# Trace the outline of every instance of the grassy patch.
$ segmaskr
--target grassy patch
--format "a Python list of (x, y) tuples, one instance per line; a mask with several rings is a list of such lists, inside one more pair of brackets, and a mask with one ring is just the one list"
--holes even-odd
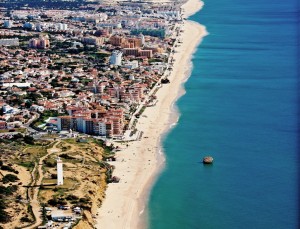
[(29, 156), (31, 157), (38, 157), (38, 158), (43, 156), (47, 154), (47, 150), (46, 147), (40, 146), (31, 146), (27, 148), (23, 151), (25, 152), (31, 155)]
[(75, 185), (76, 185), (77, 181), (69, 178), (64, 179), (64, 184), (59, 186), (55, 185), (57, 184), (57, 179), (44, 178), (42, 183), (43, 185), (43, 189), (46, 190), (53, 190), (55, 193), (60, 194), (63, 192), (70, 190), (73, 190)]
[(57, 134), (44, 134), (46, 135), (42, 135), (41, 138), (42, 139), (58, 139), (59, 137), (59, 135)]
[(76, 144), (77, 143), (75, 139), (71, 138), (73, 139), (65, 139), (61, 141), (67, 143), (72, 144)]
[(31, 161), (23, 161), (17, 164), (19, 164), (19, 165), (29, 169), (31, 171), (34, 167), (35, 163)]
[[(25, 133), (26, 132), (26, 128), (15, 128), (13, 129), (14, 131), (12, 132), (16, 132)], [(1, 128), (0, 133), (6, 133), (10, 131), (7, 129), (2, 129)]]

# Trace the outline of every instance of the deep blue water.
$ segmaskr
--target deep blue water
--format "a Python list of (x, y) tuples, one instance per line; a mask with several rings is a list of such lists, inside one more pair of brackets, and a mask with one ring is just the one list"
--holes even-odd
[[(297, 0), (229, 0), (225, 1), (207, 0), (203, 9), (190, 18), (206, 26), (209, 34), (200, 45), (193, 59), (194, 68), (190, 77), (185, 85), (186, 93), (177, 103), (181, 115), (177, 126), (166, 136), (163, 145), (166, 155), (166, 166), (152, 190), (149, 202), (149, 228), (154, 229), (209, 229), (234, 229), (239, 228), (248, 229), (294, 229), (299, 228), (298, 201), (298, 126), (298, 58), (299, 22), (297, 18), (297, 10), (300, 15)], [(200, 162), (207, 153), (215, 158), (213, 166), (205, 166)]]

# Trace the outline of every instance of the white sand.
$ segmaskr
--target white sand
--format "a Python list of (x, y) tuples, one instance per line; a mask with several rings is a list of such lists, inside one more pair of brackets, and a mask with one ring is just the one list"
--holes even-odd
[[(175, 61), (173, 69), (169, 77), (171, 84), (164, 84), (162, 88), (157, 92), (158, 102), (156, 106), (147, 108), (143, 114), (139, 119), (137, 126), (137, 130), (142, 130), (144, 133), (141, 141), (130, 142), (128, 147), (122, 146), (125, 149), (117, 153), (117, 162), (111, 162), (116, 168), (113, 175), (121, 178), (120, 183), (115, 183), (109, 184), (106, 193), (106, 197), (101, 207), (98, 212), (96, 228), (107, 229), (107, 228), (118, 229), (124, 228), (128, 229), (145, 228), (146, 215), (144, 211), (147, 202), (150, 189), (164, 162), (164, 158), (160, 148), (160, 139), (163, 134), (170, 129), (170, 124), (176, 122), (177, 116), (173, 105), (176, 100), (182, 93), (182, 85), (189, 75), (191, 70), (191, 57), (202, 38), (206, 33), (205, 27), (191, 21), (185, 21), (182, 27), (183, 31), (180, 36), (182, 42), (176, 49), (174, 56)], [(202, 8), (202, 2), (195, 0), (190, 0), (183, 6), (185, 17), (190, 16)]]

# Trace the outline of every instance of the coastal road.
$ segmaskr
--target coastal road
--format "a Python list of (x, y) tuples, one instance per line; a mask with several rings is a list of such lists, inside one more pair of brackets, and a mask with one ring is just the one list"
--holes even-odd
[(37, 120), (40, 116), (40, 114), (36, 112), (33, 112), (34, 116), (33, 114), (32, 118), (29, 119), (27, 123), (23, 125), (28, 131), (30, 133), (36, 133), (39, 132), (34, 129), (29, 126), (31, 125), (33, 121)]
[(168, 69), (167, 71), (167, 68), (164, 72), (164, 73), (155, 84), (154, 86), (145, 98), (143, 102), (139, 104), (138, 108), (136, 110), (133, 114), (130, 120), (128, 125), (128, 129), (131, 129), (134, 121), (136, 117), (135, 118), (136, 113), (137, 115), (143, 107), (144, 106), (145, 106), (149, 98), (153, 95), (155, 91), (158, 87), (158, 84), (162, 81), (160, 80), (167, 76)]
[(140, 103), (138, 107), (134, 113), (133, 114), (129, 122), (128, 127), (129, 131), (131, 129), (135, 119), (136, 119), (135, 115), (139, 113), (139, 112), (146, 103), (150, 97), (152, 95), (153, 95), (158, 86), (162, 79), (169, 76), (171, 72), (170, 70), (169, 72), (169, 67), (173, 65), (173, 63), (175, 60), (173, 56), (173, 50), (175, 53), (175, 49), (179, 44), (179, 39), (183, 40), (182, 39), (181, 37), (180, 39), (178, 34), (177, 36), (177, 31), (175, 30), (179, 29), (179, 30), (183, 27), (179, 25), (178, 27), (176, 26), (175, 26), (172, 37), (173, 36), (175, 36), (176, 37), (167, 61), (166, 68), (164, 72), (157, 82), (156, 82), (154, 86), (148, 94), (145, 99), (144, 102)]

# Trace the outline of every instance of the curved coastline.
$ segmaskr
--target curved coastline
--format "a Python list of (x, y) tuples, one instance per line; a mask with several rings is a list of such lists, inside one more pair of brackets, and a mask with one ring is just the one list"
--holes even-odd
[[(101, 207), (97, 210), (96, 228), (147, 228), (147, 205), (150, 192), (155, 182), (165, 165), (165, 157), (162, 145), (163, 140), (179, 120), (180, 114), (176, 105), (176, 101), (185, 93), (184, 84), (190, 76), (192, 71), (192, 58), (203, 37), (207, 35), (205, 27), (197, 22), (186, 20), (182, 26), (184, 31), (180, 34), (182, 41), (180, 47), (176, 48), (174, 67), (169, 78), (172, 83), (164, 85), (157, 93), (158, 102), (156, 106), (147, 108), (137, 123), (137, 129), (144, 131), (143, 138), (139, 141), (131, 142), (127, 145), (119, 145), (123, 150), (117, 154), (118, 161), (112, 163), (116, 166), (114, 174), (122, 179), (119, 184), (109, 184), (108, 188), (106, 191), (106, 197)], [(184, 10), (184, 17), (188, 17), (199, 11), (204, 4), (198, 0), (188, 0), (182, 7)]]

